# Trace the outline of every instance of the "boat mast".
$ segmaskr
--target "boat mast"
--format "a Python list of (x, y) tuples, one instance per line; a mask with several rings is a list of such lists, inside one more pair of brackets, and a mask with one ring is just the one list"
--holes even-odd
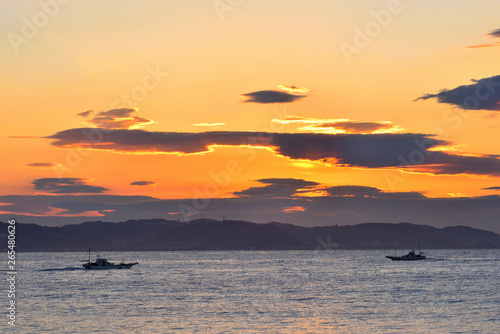
[(89, 246), (89, 252), (88, 261), (90, 264), (90, 255), (91, 249)]

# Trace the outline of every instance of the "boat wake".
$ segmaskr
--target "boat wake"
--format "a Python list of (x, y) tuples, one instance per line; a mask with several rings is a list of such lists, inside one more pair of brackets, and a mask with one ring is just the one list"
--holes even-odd
[(79, 270), (83, 270), (83, 268), (81, 267), (68, 267), (64, 268), (53, 268), (38, 270), (43, 272), (48, 271), (66, 271)]

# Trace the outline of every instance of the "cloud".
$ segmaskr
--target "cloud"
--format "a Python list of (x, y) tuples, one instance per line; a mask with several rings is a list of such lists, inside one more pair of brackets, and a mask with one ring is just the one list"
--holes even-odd
[[(500, 42), (496, 42), (492, 43), (485, 43), (477, 45), (472, 45), (465, 48), (483, 48), (499, 46), (500, 44)], [(489, 37), (494, 38), (499, 38), (500, 36), (500, 29), (492, 30), (492, 31), (485, 36)]]
[(492, 186), (494, 187), (482, 188), (482, 190), (500, 190), (500, 186)]
[(76, 115), (78, 116), (85, 117), (85, 118), (89, 116), (90, 114), (94, 112), (93, 110), (89, 110), (87, 111), (81, 112)]
[(306, 159), (316, 161), (331, 162), (339, 165), (374, 168), (397, 166), (401, 164), (400, 156), (404, 157), (410, 155), (414, 150), (419, 150), (417, 142), (425, 143), (431, 147), (445, 145), (444, 141), (433, 139), (425, 135), (415, 134), (371, 134), (367, 135), (355, 134), (341, 134), (337, 135), (323, 134), (300, 133), (298, 134), (275, 134), (273, 138), (272, 143), (276, 148), (278, 154), (294, 159)]
[(347, 167), (384, 168), (391, 167), (403, 168), (413, 172), (441, 174), (470, 174), (500, 176), (500, 159), (492, 155), (466, 155), (450, 154), (434, 150), (451, 144), (430, 135), (405, 133), (381, 134), (338, 134), (239, 132), (220, 131), (196, 133), (150, 132), (142, 130), (105, 130), (86, 128), (63, 130), (46, 138), (53, 139), (52, 145), (68, 148), (85, 148), (126, 152), (190, 154), (214, 151), (216, 146), (254, 146), (260, 148), (266, 147), (277, 155), (293, 159), (303, 159)]
[(54, 163), (43, 162), (45, 163), (30, 163), (25, 165), (29, 167), (42, 168), (48, 168), (55, 167), (58, 165)]
[(148, 152), (181, 153), (185, 154), (194, 153), (209, 152), (212, 146), (234, 146), (247, 145), (273, 148), (278, 154), (294, 159), (322, 160), (329, 159), (336, 159), (342, 164), (367, 167), (377, 167), (398, 166), (401, 162), (398, 155), (408, 156), (415, 150), (422, 150), (426, 151), (430, 148), (447, 144), (447, 142), (421, 134), (340, 134), (290, 133), (244, 132), (219, 131), (196, 133), (161, 132), (150, 132), (142, 130), (112, 130), (102, 131), (98, 129), (81, 128), (62, 131), (45, 138), (54, 139), (53, 145), (61, 147), (78, 147), (82, 148), (114, 150), (122, 152)]
[(500, 45), (500, 42), (496, 42), (492, 43), (487, 43), (476, 45), (467, 46), (466, 48), (472, 48), (470, 49), (477, 48), (482, 48), (495, 47)]
[(432, 173), (433, 174), (449, 174), (453, 175), (460, 174), (465, 174), (488, 175), (497, 177), (500, 176), (500, 159), (494, 155), (479, 155), (475, 156), (465, 155), (448, 154), (443, 152), (433, 152), (427, 159), (427, 165), (420, 168), (416, 167), (416, 171)]
[(41, 179), (36, 179), (32, 182), (34, 190), (41, 190), (47, 192), (62, 194), (77, 193), (101, 193), (109, 189), (105, 188), (86, 184), (87, 179), (75, 178), (39, 178)]
[(347, 133), (373, 133), (380, 130), (392, 128), (391, 124), (384, 123), (366, 122), (358, 122), (346, 121), (344, 122), (325, 123), (315, 126), (323, 128), (331, 128), (336, 129), (343, 130)]
[(263, 184), (267, 185), (263, 187), (253, 187), (239, 192), (235, 192), (234, 195), (241, 197), (248, 197), (246, 196), (256, 197), (287, 198), (292, 196), (296, 194), (300, 190), (305, 191), (309, 191), (315, 186), (320, 184), (315, 182), (310, 181), (306, 181), (301, 179), (287, 178), (270, 178), (264, 179), (255, 180)]
[(478, 109), (500, 111), (500, 75), (490, 77), (477, 80), (471, 80), (475, 83), (468, 85), (463, 85), (449, 90), (445, 89), (436, 94), (425, 94), (413, 101), (424, 100), (432, 98), (436, 98), (439, 103), (445, 103), (453, 105), (465, 110), (480, 110)]
[(297, 129), (300, 131), (319, 133), (342, 134), (341, 133), (349, 134), (394, 133), (403, 131), (401, 127), (393, 125), (392, 123), (387, 121), (373, 122), (363, 122), (346, 119), (322, 119), (308, 118), (297, 116), (289, 116), (282, 119), (273, 119), (272, 122), (282, 124), (295, 124), (302, 125)]
[(294, 86), (292, 85), (293, 86), (278, 85), (278, 89), (279, 88), (282, 90), (289, 92), (293, 94), (305, 94), (309, 92), (310, 92), (310, 90), (306, 88)]
[[(152, 120), (137, 116), (133, 115), (138, 110), (130, 108), (122, 108), (120, 109), (113, 109), (105, 111), (100, 112), (95, 115), (91, 118), (87, 120), (87, 123), (103, 129), (133, 129), (138, 128), (154, 122)], [(87, 117), (94, 111), (91, 110), (83, 112), (77, 114), (78, 116)]]
[(299, 116), (286, 116), (285, 118), (281, 119), (273, 119), (273, 122), (277, 122), (285, 124), (295, 122), (299, 122), (313, 120), (313, 121), (317, 119), (313, 118), (310, 118)]
[(135, 186), (146, 186), (158, 184), (156, 182), (152, 181), (134, 181), (136, 182), (131, 182), (130, 185)]
[[(0, 197), (0, 218), (12, 219), (13, 214), (18, 222), (36, 222), (46, 224), (66, 224), (89, 220), (82, 216), (93, 217), (99, 215), (109, 221), (123, 221), (131, 219), (143, 219), (164, 217), (168, 215), (174, 219), (205, 214), (215, 215), (219, 218), (225, 215), (233, 219), (237, 217), (248, 220), (262, 216), (272, 217), (275, 213), (280, 214), (281, 208), (301, 205), (307, 202), (293, 199), (245, 198), (214, 198), (206, 199), (210, 203), (204, 210), (198, 211), (194, 202), (198, 203), (201, 199), (163, 199), (145, 196), (97, 195), (43, 195), (29, 196), (9, 195)], [(71, 219), (67, 218), (57, 220), (62, 217), (75, 217)]]
[(218, 122), (220, 123), (199, 123), (193, 124), (193, 126), (197, 126), (210, 127), (216, 127), (226, 125), (226, 123)]
[[(152, 200), (152, 197), (142, 196), (101, 195), (67, 195), (69, 194), (55, 195), (52, 194), (48, 195), (12, 195), (0, 196), (0, 210), (3, 214), (18, 215), (22, 215), (28, 217), (49, 217), (48, 223), (55, 220), (59, 217), (90, 217), (112, 215), (115, 211), (123, 213), (127, 211), (124, 208), (132, 203), (141, 201)], [(63, 220), (59, 222), (66, 224), (71, 221)], [(93, 208), (88, 210), (85, 208)]]
[(351, 196), (372, 197), (376, 197), (381, 194), (381, 190), (373, 187), (363, 186), (336, 186), (325, 189), (332, 196), (340, 196), (338, 197), (347, 196)]
[(38, 138), (35, 136), (8, 136), (8, 138), (17, 139), (27, 139)]
[(404, 199), (421, 199), (426, 198), (422, 193), (416, 192), (385, 192), (375, 187), (361, 186), (345, 185), (347, 186), (337, 186), (326, 188), (325, 191), (330, 195), (336, 197), (363, 197), (367, 198)]
[(495, 37), (500, 38), (500, 29), (496, 29), (492, 31), (488, 34), (488, 36), (493, 37)]
[(264, 90), (243, 94), (241, 95), (247, 99), (243, 102), (250, 103), (250, 102), (257, 103), (287, 103), (294, 102), (303, 98), (307, 96), (308, 89), (304, 88), (300, 88), (295, 86), (283, 86), (277, 86), (283, 91), (275, 90)]
[(291, 207), (287, 207), (282, 209), (281, 212), (286, 213), (290, 213), (301, 212), (307, 210), (303, 207), (301, 206), (295, 206)]

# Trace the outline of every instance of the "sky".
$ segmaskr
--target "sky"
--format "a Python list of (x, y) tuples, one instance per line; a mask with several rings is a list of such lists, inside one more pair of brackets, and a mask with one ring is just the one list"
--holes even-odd
[(500, 2), (492, 0), (470, 1), (369, 1), (193, 0), (147, 1), (43, 0), (0, 3), (2, 93), (0, 219), (52, 226), (98, 220), (105, 221), (156, 218), (185, 221), (201, 218), (246, 220), (262, 223), (273, 221), (308, 226), (356, 224), (366, 222), (408, 222), (439, 227), (465, 225), (500, 233), (500, 72), (496, 66), (500, 52)]

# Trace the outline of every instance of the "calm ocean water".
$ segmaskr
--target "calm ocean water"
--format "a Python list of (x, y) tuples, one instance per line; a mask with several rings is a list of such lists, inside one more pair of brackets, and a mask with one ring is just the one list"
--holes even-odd
[(109, 260), (141, 263), (129, 270), (86, 271), (80, 268), (79, 260), (87, 258), (87, 253), (17, 253), (18, 268), (17, 283), (17, 320), (15, 329), (7, 325), (7, 283), (4, 279), (3, 316), (0, 326), (0, 333), (292, 333), (500, 333), (500, 250), (427, 250), (429, 260), (413, 262), (393, 262), (383, 257), (395, 251), (231, 251), (209, 252), (145, 252), (103, 253)]

